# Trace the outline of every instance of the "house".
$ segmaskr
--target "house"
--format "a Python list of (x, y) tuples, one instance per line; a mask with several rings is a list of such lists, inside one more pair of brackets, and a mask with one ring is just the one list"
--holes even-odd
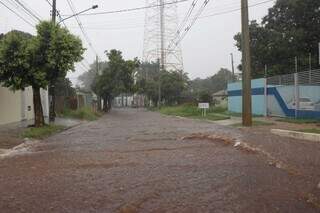
[(145, 97), (142, 95), (135, 94), (133, 95), (128, 95), (122, 94), (119, 96), (114, 98), (113, 102), (113, 106), (116, 107), (137, 107), (135, 108), (144, 107), (145, 105)]
[(78, 89), (76, 91), (77, 103), (77, 107), (78, 109), (84, 107), (93, 107), (95, 108), (97, 104), (97, 96), (91, 92), (86, 91)]
[[(0, 125), (34, 119), (33, 104), (33, 93), (31, 87), (25, 88), (24, 92), (20, 90), (16, 91), (12, 91), (4, 87), (0, 87)], [(48, 117), (49, 114), (48, 93), (46, 90), (41, 90), (41, 95), (43, 111), (45, 117)]]
[(228, 92), (226, 90), (222, 90), (217, 92), (213, 94), (212, 93), (212, 97), (213, 103), (218, 104), (220, 103), (228, 97)]

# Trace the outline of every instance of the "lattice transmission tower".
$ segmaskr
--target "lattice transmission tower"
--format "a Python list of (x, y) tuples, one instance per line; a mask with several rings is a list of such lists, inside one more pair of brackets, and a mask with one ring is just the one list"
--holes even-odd
[(146, 6), (150, 6), (146, 11), (145, 22), (144, 43), (143, 52), (143, 57), (144, 61), (149, 62), (155, 62), (159, 61), (160, 65), (160, 69), (170, 71), (183, 71), (183, 61), (181, 48), (180, 44), (173, 48), (169, 48), (169, 44), (176, 37), (178, 26), (178, 7), (177, 0), (146, 0)]

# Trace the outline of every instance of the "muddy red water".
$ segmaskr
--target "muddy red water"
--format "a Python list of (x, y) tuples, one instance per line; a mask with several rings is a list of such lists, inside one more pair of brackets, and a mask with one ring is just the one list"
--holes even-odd
[(231, 138), (246, 138), (246, 132), (205, 122), (188, 120), (163, 116), (157, 113), (136, 109), (116, 110), (97, 121), (81, 125), (47, 139), (33, 148), (32, 152), (0, 160), (0, 212), (140, 212), (294, 212), (319, 212), (317, 205), (318, 200), (315, 189), (314, 177), (310, 178), (290, 172), (285, 168), (278, 168), (268, 161), (268, 156), (259, 153), (233, 147), (232, 143), (227, 142), (223, 139), (207, 139), (203, 137), (189, 137), (195, 133), (222, 134)]

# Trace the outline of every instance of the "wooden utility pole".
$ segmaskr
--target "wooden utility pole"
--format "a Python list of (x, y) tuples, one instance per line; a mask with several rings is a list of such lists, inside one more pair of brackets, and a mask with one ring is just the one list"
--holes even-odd
[(52, 5), (52, 21), (55, 25), (56, 21), (56, 13), (57, 15), (56, 8), (56, 0), (53, 0)]
[(231, 59), (232, 71), (232, 82), (236, 81), (235, 80), (235, 75), (234, 64), (233, 53), (229, 54), (231, 55)]
[(242, 31), (242, 58), (243, 68), (242, 91), (242, 120), (243, 126), (252, 126), (252, 107), (251, 84), (251, 65), (250, 42), (249, 25), (248, 4), (248, 0), (241, 0), (241, 9)]
[[(55, 85), (51, 83), (49, 83), (48, 93), (49, 97), (49, 120), (50, 122), (54, 122), (55, 120), (55, 115), (56, 117), (55, 110)], [(52, 23), (55, 24), (56, 24), (56, 13), (57, 15), (56, 8), (56, 0), (53, 0), (52, 5)]]
[(161, 103), (161, 74), (163, 70), (164, 72), (165, 66), (165, 24), (164, 11), (165, 9), (164, 4), (164, 0), (160, 0), (160, 38), (161, 43), (160, 46), (161, 46), (160, 53), (161, 55), (159, 63), (159, 73), (158, 92), (158, 106), (160, 109)]
[(158, 108), (162, 107), (161, 106), (161, 95), (162, 97), (161, 90), (161, 79), (162, 69), (160, 64), (160, 60), (158, 60), (159, 65), (158, 68)]

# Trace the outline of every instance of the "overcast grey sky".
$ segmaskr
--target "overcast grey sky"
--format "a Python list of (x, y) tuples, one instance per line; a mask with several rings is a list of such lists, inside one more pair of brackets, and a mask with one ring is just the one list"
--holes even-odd
[[(240, 11), (231, 13), (199, 19), (197, 22), (182, 42), (182, 48), (185, 72), (189, 73), (189, 77), (193, 79), (197, 77), (205, 78), (214, 74), (222, 67), (231, 69), (230, 57), (230, 53), (234, 53), (235, 65), (239, 64), (241, 57), (234, 44), (233, 36), (240, 31), (241, 27)], [(105, 59), (104, 51), (109, 50), (114, 48), (122, 51), (125, 58), (142, 57), (144, 28), (145, 10), (138, 10), (140, 11), (94, 16), (81, 16), (80, 19), (92, 43), (100, 58)], [(145, 6), (145, 0), (72, 0), (78, 12), (95, 4), (100, 6), (94, 12), (108, 11), (136, 7)], [(2, 5), (0, 3), (0, 32), (4, 33), (14, 29), (35, 33), (35, 29), (24, 22)], [(226, 11), (232, 9), (240, 8), (240, 0), (211, 0), (202, 15), (205, 16)], [(50, 7), (46, 0), (20, 0), (35, 11), (42, 19), (50, 19)], [(87, 50), (84, 56), (85, 58), (84, 64), (91, 63), (95, 60), (95, 53), (90, 49), (74, 18), (65, 22), (69, 29), (75, 34), (81, 37)], [(260, 21), (261, 17), (267, 14), (268, 8), (272, 6), (275, 2), (269, 2), (250, 8), (249, 12), (250, 20), (255, 19)], [(57, 7), (61, 14), (72, 14), (66, 0), (57, 0)], [(30, 22), (34, 24), (37, 23), (12, 4), (13, 0), (0, 0), (14, 10)], [(179, 3), (179, 19), (182, 20), (192, 1), (192, 0), (183, 3)], [(67, 75), (74, 83), (77, 76), (84, 72), (83, 65), (77, 64), (75, 72)], [(249, 0), (249, 5), (265, 2), (265, 0)]]

